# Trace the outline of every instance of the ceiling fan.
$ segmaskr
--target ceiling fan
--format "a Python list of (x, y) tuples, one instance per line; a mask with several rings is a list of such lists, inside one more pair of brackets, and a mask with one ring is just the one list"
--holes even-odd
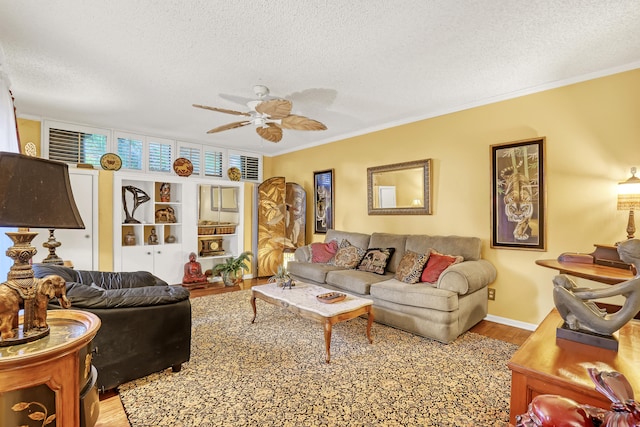
[(265, 99), (269, 94), (269, 90), (266, 86), (260, 85), (255, 85), (254, 91), (259, 100), (249, 101), (247, 105), (251, 111), (247, 112), (243, 112), (232, 110), (196, 104), (193, 104), (194, 107), (235, 115), (250, 117), (245, 120), (231, 123), (211, 129), (206, 133), (214, 133), (245, 126), (252, 125), (256, 126), (256, 132), (263, 138), (272, 142), (278, 142), (282, 139), (283, 129), (304, 130), (327, 130), (326, 126), (321, 122), (298, 115), (290, 114), (292, 107), (291, 101), (283, 99)]

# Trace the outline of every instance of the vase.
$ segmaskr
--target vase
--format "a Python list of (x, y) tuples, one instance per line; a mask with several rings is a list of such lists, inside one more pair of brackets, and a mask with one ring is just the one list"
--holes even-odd
[(124, 245), (127, 246), (132, 246), (136, 245), (136, 238), (135, 234), (132, 231), (128, 231), (124, 238)]

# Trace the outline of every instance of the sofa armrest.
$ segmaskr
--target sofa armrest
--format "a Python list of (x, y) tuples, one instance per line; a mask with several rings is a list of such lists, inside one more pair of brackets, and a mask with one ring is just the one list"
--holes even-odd
[(306, 245), (297, 248), (294, 253), (294, 257), (295, 261), (302, 262), (311, 262), (311, 254), (310, 245)]
[(481, 259), (474, 261), (466, 261), (448, 267), (440, 276), (437, 284), (437, 288), (443, 289), (455, 292), (462, 295), (472, 293), (482, 288), (487, 286), (495, 280), (497, 272), (494, 266), (489, 261)]

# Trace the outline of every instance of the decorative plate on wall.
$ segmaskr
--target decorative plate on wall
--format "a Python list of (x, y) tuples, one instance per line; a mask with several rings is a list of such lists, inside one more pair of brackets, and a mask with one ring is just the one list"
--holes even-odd
[(112, 170), (116, 171), (121, 169), (122, 165), (122, 160), (117, 154), (113, 153), (106, 153), (101, 157), (100, 162), (101, 167), (106, 170)]
[(227, 174), (230, 180), (235, 181), (240, 181), (241, 177), (241, 171), (236, 167), (232, 167), (228, 169)]
[(173, 168), (175, 172), (178, 176), (186, 177), (190, 176), (193, 172), (193, 165), (190, 160), (186, 158), (180, 157), (175, 160), (173, 164)]

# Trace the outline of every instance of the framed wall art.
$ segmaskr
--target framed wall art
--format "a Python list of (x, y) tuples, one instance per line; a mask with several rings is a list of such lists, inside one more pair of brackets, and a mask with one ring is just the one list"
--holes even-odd
[(329, 170), (314, 172), (314, 233), (321, 234), (334, 227), (334, 169)]
[(546, 202), (545, 179), (545, 137), (493, 145), (491, 147), (491, 247), (496, 248), (539, 250), (546, 250)]

